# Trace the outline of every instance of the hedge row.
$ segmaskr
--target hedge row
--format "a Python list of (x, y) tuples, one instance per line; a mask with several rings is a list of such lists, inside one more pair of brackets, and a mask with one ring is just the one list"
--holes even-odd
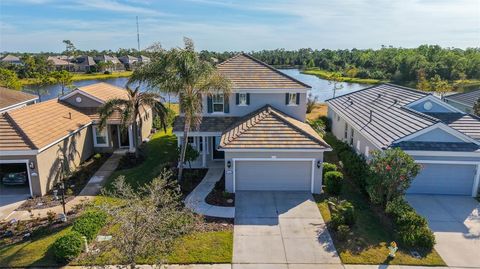
[(432, 249), (435, 244), (435, 238), (433, 232), (429, 229), (428, 224), (425, 218), (417, 214), (417, 212), (402, 198), (398, 198), (387, 203), (385, 211), (392, 219), (397, 231), (398, 240), (405, 245), (409, 247), (418, 247), (428, 249)]
[(85, 236), (89, 242), (94, 239), (100, 230), (107, 223), (107, 215), (101, 211), (87, 211), (74, 221), (71, 231), (65, 235), (57, 239), (52, 246), (54, 255), (59, 262), (66, 263), (77, 257), (82, 252), (85, 243), (82, 237)]

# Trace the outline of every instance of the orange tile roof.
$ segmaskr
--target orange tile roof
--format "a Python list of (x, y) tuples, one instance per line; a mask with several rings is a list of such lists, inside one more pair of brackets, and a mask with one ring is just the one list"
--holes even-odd
[(102, 83), (98, 83), (90, 85), (77, 88), (77, 89), (105, 102), (111, 99), (127, 99), (129, 98), (128, 93), (126, 90), (107, 83), (101, 82)]
[(66, 136), (92, 122), (91, 118), (65, 103), (60, 102), (56, 99), (54, 99), (8, 112), (6, 114), (32, 143), (35, 148), (40, 149)]
[(12, 122), (8, 117), (7, 114), (0, 114), (0, 150), (30, 150), (34, 148), (31, 142), (16, 128)]
[(233, 126), (226, 130), (221, 137), (220, 148), (225, 149), (329, 149), (330, 147), (309, 125), (290, 117), (268, 105), (245, 117)]
[(37, 99), (39, 98), (35, 95), (34, 95), (20, 91), (8, 89), (9, 88), (0, 87), (0, 110), (3, 110), (2, 109), (13, 105), (31, 100)]
[(217, 70), (231, 81), (234, 89), (308, 89), (312, 87), (299, 81), (287, 75), (265, 63), (262, 62), (246, 54), (238, 54), (217, 65)]

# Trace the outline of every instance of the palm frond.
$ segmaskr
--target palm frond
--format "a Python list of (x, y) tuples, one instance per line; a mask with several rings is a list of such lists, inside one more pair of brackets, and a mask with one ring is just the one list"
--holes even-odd
[(111, 99), (98, 109), (99, 116), (100, 120), (99, 126), (100, 132), (106, 126), (108, 118), (112, 116), (115, 111), (120, 111), (129, 106), (130, 102), (129, 100), (121, 99)]

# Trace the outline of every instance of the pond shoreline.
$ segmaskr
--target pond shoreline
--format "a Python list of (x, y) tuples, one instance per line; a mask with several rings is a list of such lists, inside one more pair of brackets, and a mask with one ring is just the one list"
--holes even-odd
[[(92, 80), (99, 79), (107, 79), (114, 78), (129, 77), (131, 76), (133, 72), (131, 71), (122, 71), (118, 72), (114, 72), (110, 74), (98, 73), (87, 74), (85, 73), (73, 73), (72, 81)], [(36, 79), (21, 79), (22, 86), (34, 85), (36, 81), (34, 80)]]

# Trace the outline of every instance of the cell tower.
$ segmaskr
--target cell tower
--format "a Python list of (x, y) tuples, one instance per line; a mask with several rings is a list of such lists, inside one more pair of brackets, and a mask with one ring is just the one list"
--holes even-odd
[(140, 44), (139, 29), (138, 16), (136, 16), (136, 20), (137, 34), (137, 48), (139, 52), (140, 50)]

